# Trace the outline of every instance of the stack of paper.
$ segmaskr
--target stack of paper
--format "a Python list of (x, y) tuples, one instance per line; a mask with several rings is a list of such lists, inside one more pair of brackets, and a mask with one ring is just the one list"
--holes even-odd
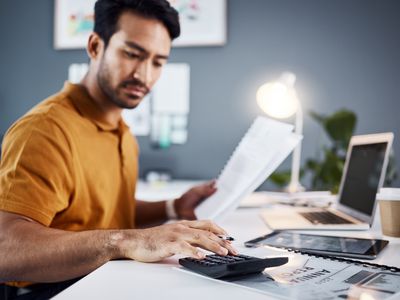
[(224, 168), (217, 180), (217, 192), (211, 196), (199, 205), (195, 210), (196, 217), (199, 219), (220, 219), (229, 212), (235, 209), (243, 198), (251, 193), (268, 178), (293, 150), (303, 137), (293, 133), (293, 126), (288, 124), (277, 121), (264, 117), (257, 117), (250, 128), (242, 139)]

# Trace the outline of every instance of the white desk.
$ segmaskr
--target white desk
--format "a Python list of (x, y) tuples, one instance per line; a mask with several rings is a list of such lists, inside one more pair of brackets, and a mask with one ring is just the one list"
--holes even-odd
[(192, 187), (206, 182), (206, 180), (175, 180), (168, 182), (156, 182), (150, 183), (140, 180), (139, 180), (137, 184), (136, 198), (141, 200), (152, 201), (157, 201), (161, 200), (174, 199), (179, 197), (185, 192)]
[[(227, 299), (231, 300), (238, 299), (274, 299), (268, 296), (238, 287), (187, 274), (174, 269), (177, 265), (177, 258), (173, 257), (160, 263), (142, 263), (131, 261), (113, 261), (107, 263), (55, 297), (56, 300), (67, 299), (184, 299), (198, 300), (211, 299)], [(258, 216), (259, 209), (239, 209), (234, 212), (221, 224), (236, 240), (234, 244), (239, 251), (251, 254), (248, 249), (244, 248), (243, 242), (269, 232), (269, 230)], [(400, 238), (383, 237), (391, 242), (373, 263), (384, 264), (400, 267)], [(369, 232), (340, 232), (341, 235), (349, 235), (361, 237), (381, 238), (379, 223), (377, 221)], [(338, 232), (332, 232), (331, 234), (338, 234)], [(324, 234), (330, 233), (324, 230)]]

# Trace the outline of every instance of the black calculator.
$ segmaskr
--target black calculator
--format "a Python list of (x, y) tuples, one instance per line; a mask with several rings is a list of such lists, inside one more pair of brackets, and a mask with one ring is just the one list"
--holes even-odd
[(222, 256), (214, 254), (215, 255), (208, 255), (203, 259), (196, 259), (190, 257), (179, 259), (179, 264), (195, 272), (214, 278), (219, 278), (244, 275), (262, 272), (265, 268), (272, 267), (276, 267), (288, 263), (288, 257), (259, 258), (240, 254), (234, 256), (232, 255)]

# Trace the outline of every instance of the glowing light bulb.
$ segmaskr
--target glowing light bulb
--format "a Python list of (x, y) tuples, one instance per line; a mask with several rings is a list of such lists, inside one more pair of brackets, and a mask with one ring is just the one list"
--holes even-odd
[(298, 108), (299, 104), (296, 93), (294, 89), (292, 84), (285, 84), (285, 81), (278, 81), (276, 82), (266, 83), (259, 88), (256, 95), (257, 102), (261, 109), (268, 115), (272, 117), (281, 119), (290, 117), (295, 114)]

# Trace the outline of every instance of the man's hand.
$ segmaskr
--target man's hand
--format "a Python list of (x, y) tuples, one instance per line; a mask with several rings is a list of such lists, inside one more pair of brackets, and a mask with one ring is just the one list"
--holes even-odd
[(226, 255), (229, 253), (236, 255), (237, 251), (232, 246), (230, 242), (222, 239), (216, 235), (228, 235), (223, 229), (210, 221), (181, 221), (176, 223), (159, 226), (141, 230), (127, 230), (123, 231), (123, 236), (119, 246), (120, 251), (119, 256), (145, 262), (151, 262), (158, 261), (176, 254), (181, 254), (197, 258), (204, 258), (205, 254), (198, 247), (214, 252), (221, 255)]
[(185, 193), (179, 198), (175, 200), (174, 205), (175, 210), (177, 214), (179, 219), (194, 220), (196, 219), (194, 212), (195, 207), (201, 202), (213, 194), (217, 190), (215, 186), (215, 179), (205, 184), (194, 187)]

